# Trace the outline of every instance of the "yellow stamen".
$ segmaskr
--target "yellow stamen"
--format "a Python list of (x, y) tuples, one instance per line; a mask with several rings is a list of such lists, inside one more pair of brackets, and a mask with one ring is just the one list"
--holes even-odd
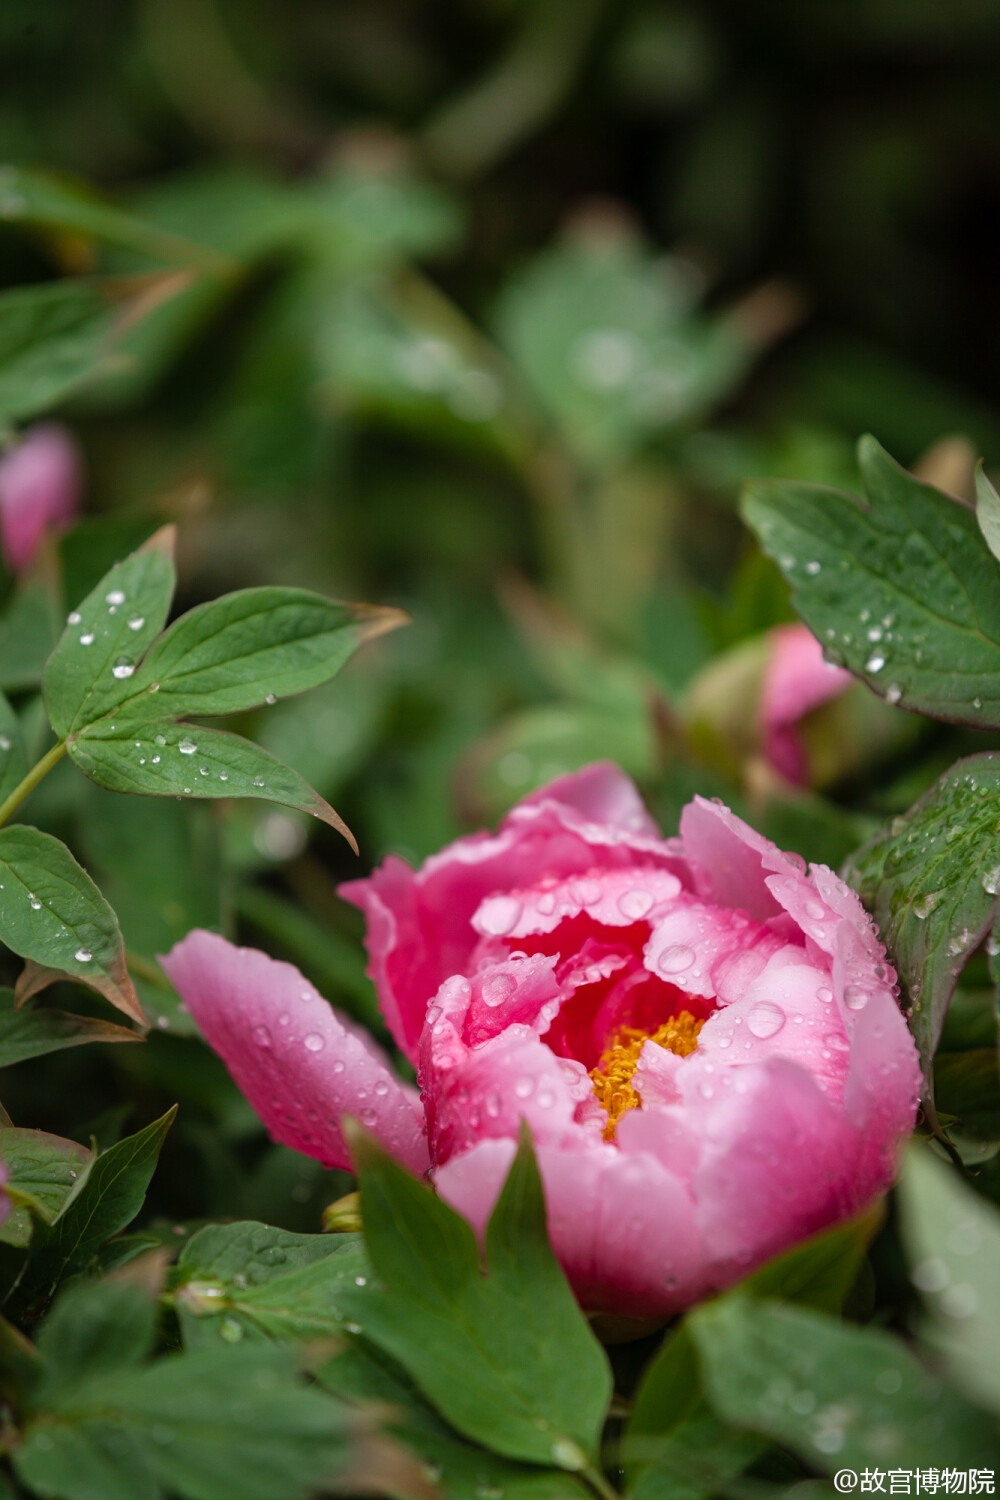
[(632, 1027), (622, 1027), (611, 1046), (605, 1050), (598, 1065), (590, 1071), (596, 1097), (608, 1113), (608, 1122), (604, 1132), (605, 1139), (613, 1140), (618, 1122), (625, 1112), (641, 1105), (641, 1095), (633, 1088), (632, 1081), (644, 1043), (649, 1040), (683, 1058), (696, 1050), (704, 1019), (696, 1019), (689, 1011), (683, 1010), (651, 1033)]

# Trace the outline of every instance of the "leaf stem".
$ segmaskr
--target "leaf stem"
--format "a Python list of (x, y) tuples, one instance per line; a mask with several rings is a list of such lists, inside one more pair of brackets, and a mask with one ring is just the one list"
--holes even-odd
[(53, 767), (63, 758), (67, 751), (67, 744), (65, 740), (60, 740), (42, 757), (0, 805), (0, 826), (6, 823), (12, 814)]
[(580, 1476), (602, 1500), (621, 1500), (620, 1492), (615, 1489), (605, 1478), (603, 1474), (594, 1466), (589, 1466), (580, 1471)]

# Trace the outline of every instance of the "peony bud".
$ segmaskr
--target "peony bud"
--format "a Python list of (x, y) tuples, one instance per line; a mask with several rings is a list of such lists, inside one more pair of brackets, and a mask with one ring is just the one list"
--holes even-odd
[(46, 535), (66, 529), (78, 515), (82, 482), (82, 466), (78, 447), (68, 430), (58, 424), (43, 424), (30, 429), (0, 460), (0, 540), (8, 571), (18, 575), (24, 574), (33, 562)]

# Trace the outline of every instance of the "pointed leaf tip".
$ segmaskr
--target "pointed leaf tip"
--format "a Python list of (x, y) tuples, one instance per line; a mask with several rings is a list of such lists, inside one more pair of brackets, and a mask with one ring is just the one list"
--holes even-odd
[(161, 527), (150, 536), (137, 550), (143, 553), (156, 553), (167, 558), (170, 562), (175, 562), (177, 532), (178, 528), (175, 523), (168, 523)]
[(976, 468), (975, 478), (976, 498), (976, 516), (979, 528), (993, 556), (1000, 561), (1000, 495), (985, 473), (981, 459)]

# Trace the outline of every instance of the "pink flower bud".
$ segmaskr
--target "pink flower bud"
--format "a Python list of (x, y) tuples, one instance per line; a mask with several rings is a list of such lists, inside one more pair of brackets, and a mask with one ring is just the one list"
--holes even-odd
[(6, 565), (10, 572), (21, 575), (29, 569), (45, 536), (66, 529), (79, 512), (82, 477), (79, 450), (69, 431), (58, 424), (44, 424), (31, 428), (0, 460), (0, 540)]
[(771, 651), (764, 677), (760, 713), (764, 756), (769, 764), (788, 781), (800, 785), (809, 784), (810, 774), (806, 747), (798, 723), (805, 715), (842, 693), (853, 681), (849, 672), (824, 660), (820, 644), (804, 624), (791, 624), (777, 628), (770, 633)]

